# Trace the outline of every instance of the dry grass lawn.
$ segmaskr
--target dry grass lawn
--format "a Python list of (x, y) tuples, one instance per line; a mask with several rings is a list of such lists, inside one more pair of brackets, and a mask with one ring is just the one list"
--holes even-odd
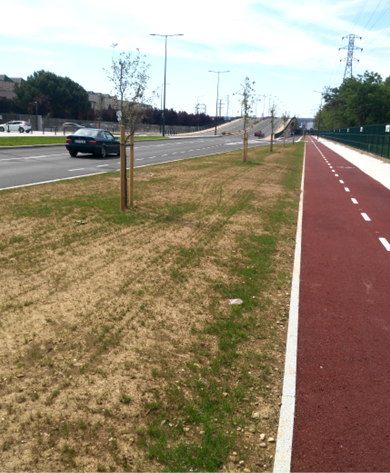
[[(266, 471), (272, 469), (279, 414), (287, 322), (303, 151), (303, 144), (276, 148), (271, 156), (266, 148), (249, 149), (249, 163), (242, 163), (240, 151), (136, 170), (136, 209), (119, 212), (119, 178), (116, 173), (0, 192), (0, 211), (0, 470), (7, 471)], [(241, 298), (242, 305), (229, 305), (232, 298)]]

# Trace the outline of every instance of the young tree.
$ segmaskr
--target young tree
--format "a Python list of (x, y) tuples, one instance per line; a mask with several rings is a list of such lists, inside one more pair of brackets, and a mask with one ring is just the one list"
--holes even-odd
[(274, 126), (276, 111), (277, 107), (275, 103), (272, 103), (269, 108), (269, 112), (271, 119), (271, 132), (270, 149), (271, 154), (273, 150), (273, 142), (274, 130)]
[(129, 180), (130, 186), (129, 193), (130, 197), (129, 201), (130, 207), (133, 207), (134, 185), (134, 134), (139, 125), (147, 115), (147, 111), (152, 105), (153, 100), (156, 93), (152, 93), (152, 97), (148, 98), (146, 94), (149, 77), (148, 72), (150, 65), (145, 62), (145, 55), (141, 54), (139, 49), (137, 48), (135, 53), (127, 52), (123, 52), (116, 58), (112, 56), (111, 66), (110, 70), (105, 70), (108, 78), (112, 83), (114, 88), (114, 108), (120, 111), (121, 133), (121, 167), (121, 211), (127, 206), (126, 160), (125, 149), (125, 130), (128, 129), (128, 138), (130, 138), (130, 161)]
[(148, 70), (151, 65), (145, 62), (146, 56), (140, 53), (138, 47), (135, 53), (127, 52), (121, 52), (118, 58), (112, 57), (111, 66), (110, 70), (104, 70), (109, 80), (112, 82), (114, 90), (114, 107), (121, 112), (121, 124), (124, 125), (129, 132), (129, 136), (133, 136), (138, 126), (147, 115), (147, 111), (157, 96), (156, 92), (152, 92), (151, 97), (147, 97), (147, 84), (149, 79)]
[(246, 130), (247, 128), (247, 124), (249, 120), (249, 116), (253, 113), (253, 106), (255, 98), (253, 86), (256, 83), (250, 81), (249, 77), (246, 77), (243, 84), (240, 84), (241, 88), (238, 92), (234, 94), (240, 96), (240, 101), (244, 123), (243, 153), (243, 161), (246, 162), (247, 154), (248, 138)]

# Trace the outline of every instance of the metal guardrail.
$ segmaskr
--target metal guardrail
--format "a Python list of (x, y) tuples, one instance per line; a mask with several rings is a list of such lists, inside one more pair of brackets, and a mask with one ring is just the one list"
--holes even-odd
[(376, 124), (374, 125), (369, 125), (328, 130), (319, 131), (319, 136), (364, 151), (389, 159), (390, 159), (390, 124)]

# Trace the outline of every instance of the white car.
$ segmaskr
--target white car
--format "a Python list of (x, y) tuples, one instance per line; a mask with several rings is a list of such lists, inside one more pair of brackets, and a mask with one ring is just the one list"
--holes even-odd
[(28, 123), (24, 121), (12, 121), (2, 124), (0, 124), (0, 132), (4, 132), (5, 131), (9, 132), (14, 131), (19, 131), (20, 133), (24, 133), (24, 132), (28, 133), (32, 130), (32, 126)]

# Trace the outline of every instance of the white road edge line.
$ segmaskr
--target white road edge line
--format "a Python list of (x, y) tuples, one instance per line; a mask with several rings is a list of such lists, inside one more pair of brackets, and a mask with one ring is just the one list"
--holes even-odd
[(346, 192), (350, 192), (349, 188), (345, 187), (344, 188)]
[(365, 213), (361, 213), (362, 216), (365, 221), (371, 221), (371, 220), (367, 214)]
[(351, 199), (354, 204), (358, 204), (358, 202), (355, 198), (351, 198)]
[(88, 174), (70, 177), (67, 177), (50, 180), (46, 181), (42, 181), (38, 182), (25, 184), (14, 186), (0, 188), (0, 190), (14, 189), (28, 187), (38, 185), (47, 184), (57, 182), (59, 182), (72, 179), (76, 179), (93, 176), (106, 173), (106, 171), (98, 171), (100, 172), (96, 172)]
[(300, 271), (301, 263), (302, 229), (303, 208), (306, 150), (305, 146), (301, 187), (301, 193), (299, 205), (293, 272), (290, 303), (289, 318), (287, 337), (286, 351), (282, 397), (282, 403), (280, 413), (278, 432), (273, 473), (290, 473), (295, 408), (296, 388), (297, 352), (298, 330), (299, 304)]
[(386, 238), (379, 238), (379, 239), (387, 251), (390, 251), (390, 245)]
[(343, 184), (344, 184), (344, 181), (343, 180), (339, 180), (340, 183)]

